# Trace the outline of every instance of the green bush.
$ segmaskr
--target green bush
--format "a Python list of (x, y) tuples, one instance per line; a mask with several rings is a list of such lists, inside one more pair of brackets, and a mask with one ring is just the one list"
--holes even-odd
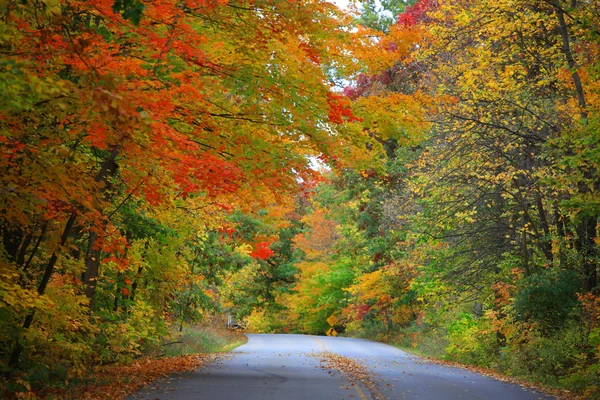
[(495, 351), (496, 338), (494, 333), (492, 332), (490, 322), (488, 318), (476, 318), (472, 314), (460, 313), (457, 318), (450, 323), (447, 332), (447, 336), (449, 343), (446, 349), (446, 354), (450, 359), (469, 364), (489, 367), (493, 362), (493, 358)]
[(572, 270), (563, 270), (557, 271), (550, 269), (540, 274), (527, 277), (522, 288), (515, 296), (513, 305), (516, 318), (521, 321), (532, 321), (538, 323), (543, 333), (550, 334), (559, 330), (569, 319), (574, 309), (578, 305), (577, 293), (580, 289), (580, 281), (576, 272)]

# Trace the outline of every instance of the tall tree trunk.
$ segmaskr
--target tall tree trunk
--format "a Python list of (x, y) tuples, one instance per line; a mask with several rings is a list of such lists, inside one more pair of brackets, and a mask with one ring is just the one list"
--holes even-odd
[(89, 301), (89, 308), (93, 309), (95, 295), (97, 284), (97, 280), (99, 273), (101, 250), (97, 245), (97, 234), (93, 231), (89, 237), (88, 247), (85, 260), (85, 271), (83, 276), (84, 288), (84, 292)]
[[(130, 297), (122, 293), (122, 289), (119, 288), (119, 285), (122, 279), (125, 282), (127, 275), (119, 271), (116, 278), (115, 283), (115, 294), (113, 306), (113, 312), (117, 312), (119, 308), (120, 298), (124, 302)], [(127, 230), (125, 235), (129, 245), (133, 239), (133, 234), (131, 230)], [(122, 257), (126, 257), (129, 251), (128, 247)]]
[(531, 271), (529, 261), (529, 252), (527, 242), (527, 238), (526, 223), (527, 219), (524, 213), (523, 218), (523, 227), (521, 241), (521, 248), (523, 264), (524, 273), (526, 277), (531, 276)]
[[(588, 215), (583, 217), (577, 227), (577, 234), (576, 247), (580, 254), (582, 265), (582, 269), (586, 278), (586, 289), (589, 291), (597, 291), (597, 263), (596, 258), (597, 247), (594, 240), (597, 238), (596, 229), (598, 215), (590, 216)], [(563, 50), (571, 75), (575, 88), (576, 96), (580, 110), (580, 116), (583, 124), (587, 124), (588, 115), (587, 106), (584, 89), (577, 69), (577, 65), (573, 56), (571, 48), (569, 28), (566, 23), (564, 10), (560, 6), (559, 2), (555, 2), (554, 6), (559, 24)], [(592, 183), (592, 191), (598, 191), (599, 183), (595, 178), (595, 171), (586, 168), (584, 175), (585, 178)], [(580, 193), (590, 193), (589, 185), (585, 183), (580, 185)], [(578, 6), (574, 0), (571, 5), (574, 7)], [(591, 146), (595, 148), (597, 144), (592, 144)]]
[(552, 262), (553, 258), (549, 225), (545, 209), (544, 209), (542, 197), (540, 193), (536, 190), (535, 195), (536, 207), (538, 212), (538, 216), (540, 220), (540, 224), (544, 234), (544, 236), (540, 238), (540, 245), (543, 252), (548, 260)]
[[(85, 271), (83, 276), (84, 292), (89, 301), (89, 308), (93, 309), (99, 271), (100, 261), (102, 251), (98, 244), (98, 236), (96, 232), (91, 232), (89, 238), (85, 261)], [(104, 183), (104, 185), (100, 186), (97, 193), (99, 197), (103, 197), (103, 200), (107, 200), (109, 183), (109, 178), (115, 175), (117, 166), (116, 160), (119, 150), (119, 146), (115, 146), (111, 152), (110, 156), (104, 161), (95, 179), (98, 182)], [(104, 230), (104, 225), (99, 228)]]
[(562, 41), (562, 49), (566, 59), (568, 67), (571, 71), (571, 75), (575, 88), (577, 100), (580, 108), (580, 114), (583, 121), (586, 122), (588, 115), (584, 89), (578, 72), (577, 71), (577, 66), (571, 50), (570, 37), (568, 27), (566, 23), (564, 11), (556, 2), (554, 6), (559, 23), (560, 32)]
[(16, 262), (19, 267), (22, 267), (25, 261), (25, 258), (27, 250), (33, 239), (33, 234), (29, 233), (22, 242), (18, 253), (16, 258)]
[[(28, 271), (33, 259), (37, 252), (42, 241), (44, 240), (48, 226), (48, 222), (46, 220), (41, 228), (41, 230), (34, 246), (30, 253), (26, 263), (24, 259), (22, 263), (18, 263), (23, 266), (22, 267), (20, 274), (19, 284), (23, 287), (27, 284), (28, 280)], [(23, 252), (23, 258), (25, 255)]]
[(560, 212), (558, 203), (556, 200), (553, 205), (554, 211), (554, 222), (559, 240), (558, 244), (559, 248), (559, 262), (561, 268), (566, 268), (567, 264), (566, 256), (565, 251), (565, 243), (567, 239), (566, 232), (566, 227)]
[(576, 248), (580, 255), (582, 268), (585, 276), (585, 285), (587, 291), (592, 292), (597, 292), (597, 260), (596, 245), (594, 240), (596, 236), (596, 228), (597, 222), (596, 218), (586, 217), (577, 225), (577, 233)]

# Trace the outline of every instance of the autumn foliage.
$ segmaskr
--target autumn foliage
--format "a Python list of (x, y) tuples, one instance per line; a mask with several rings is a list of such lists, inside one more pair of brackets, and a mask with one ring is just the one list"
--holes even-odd
[[(217, 315), (232, 314), (254, 330), (322, 334), (329, 328), (326, 318), (336, 315), (338, 332), (388, 340), (441, 357), (497, 370), (540, 383), (566, 388), (589, 398), (598, 397), (599, 319), (598, 303), (600, 142), (599, 13), (595, 2), (525, 0), (436, 0), (360, 2), (356, 20), (323, 0), (277, 1), (14, 0), (0, 10), (0, 237), (0, 364), (5, 392), (33, 395), (50, 382), (73, 383), (101, 365), (123, 365), (159, 349), (173, 333)], [(379, 2), (393, 13), (377, 14), (374, 8)]]
[(373, 51), (361, 59), (373, 67), (358, 74), (343, 90), (368, 137), (364, 147), (381, 158), (325, 174), (329, 180), (314, 188), (310, 203), (299, 203), (298, 213), (304, 213), (297, 228), (294, 281), (280, 289), (273, 302), (252, 316), (262, 330), (294, 330), (321, 334), (329, 328), (324, 319), (333, 313), (337, 318), (336, 330), (393, 342), (438, 357), (496, 370), (537, 383), (566, 389), (584, 398), (598, 398), (598, 337), (597, 318), (599, 249), (598, 102), (598, 9), (593, 3), (558, 1), (381, 1), (390, 10), (401, 10), (391, 24), (385, 25), (385, 18), (373, 18), (374, 2), (362, 2), (360, 20), (376, 39)]
[(65, 381), (85, 375), (88, 368), (98, 364), (126, 362), (161, 344), (170, 331), (220, 310), (217, 288), (226, 274), (244, 267), (264, 265), (274, 254), (270, 247), (272, 232), (258, 227), (281, 220), (280, 210), (289, 206), (289, 195), (300, 190), (299, 182), (313, 179), (308, 156), (334, 157), (353, 140), (347, 135), (343, 144), (331, 136), (343, 122), (356, 120), (345, 97), (332, 93), (326, 72), (335, 64), (340, 73), (353, 70), (348, 21), (333, 5), (322, 1), (283, 2), (273, 1), (89, 1), (6, 1), (0, 13), (0, 85), (1, 201), (0, 308), (0, 370), (12, 380), (8, 390), (26, 392), (53, 380)]

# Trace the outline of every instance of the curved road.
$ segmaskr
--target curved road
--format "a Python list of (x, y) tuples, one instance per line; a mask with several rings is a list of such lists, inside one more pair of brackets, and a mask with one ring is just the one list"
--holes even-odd
[(516, 385), (503, 382), (462, 369), (433, 364), (385, 344), (359, 339), (294, 335), (270, 335), (248, 334), (248, 342), (212, 364), (197, 371), (181, 374), (175, 378), (156, 382), (134, 394), (128, 399), (173, 400), (224, 400), (228, 399), (249, 400), (315, 400), (326, 399), (349, 400), (427, 400), (532, 400), (553, 398)]

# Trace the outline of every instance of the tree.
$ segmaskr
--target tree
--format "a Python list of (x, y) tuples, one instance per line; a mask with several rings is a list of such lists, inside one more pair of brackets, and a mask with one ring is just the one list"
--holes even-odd
[[(197, 297), (198, 278), (193, 249), (201, 243), (194, 236), (216, 231), (233, 209), (245, 211), (287, 203), (286, 196), (298, 190), (298, 179), (311, 180), (308, 155), (333, 156), (353, 141), (340, 127), (355, 118), (342, 96), (331, 92), (328, 80), (334, 67), (341, 73), (352, 70), (351, 54), (361, 46), (345, 45), (349, 20), (324, 1), (290, 2), (151, 2), (102, 0), (66, 2), (58, 1), (8, 2), (1, 13), (3, 59), (0, 70), (3, 101), (0, 111), (2, 128), (1, 205), (0, 225), (4, 251), (1, 256), (3, 321), (1, 353), (11, 368), (52, 352), (52, 338), (35, 337), (46, 345), (44, 352), (30, 352), (31, 338), (48, 327), (48, 315), (67, 320), (67, 314), (50, 314), (50, 300), (73, 305), (91, 331), (97, 324), (112, 323), (115, 313), (126, 322), (145, 324), (169, 308), (169, 296)], [(157, 230), (141, 233), (134, 220), (155, 222)], [(253, 244), (265, 260), (268, 252), (265, 239)], [(131, 337), (133, 351), (147, 338)], [(118, 334), (118, 329), (107, 329), (105, 339)], [(93, 352), (91, 339), (80, 354)], [(187, 310), (171, 310), (185, 320)], [(59, 338), (64, 325), (53, 331)], [(156, 248), (159, 242), (165, 245), (163, 253)], [(42, 325), (31, 325), (36, 317)]]

